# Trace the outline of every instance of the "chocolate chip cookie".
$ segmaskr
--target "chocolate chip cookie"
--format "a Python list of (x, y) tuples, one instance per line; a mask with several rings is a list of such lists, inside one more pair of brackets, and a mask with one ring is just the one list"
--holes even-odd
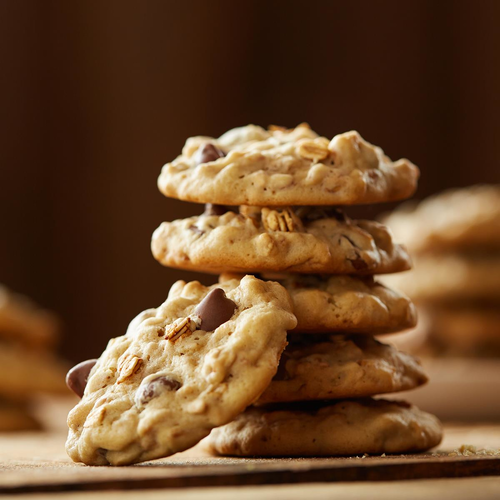
[(356, 398), (413, 389), (428, 381), (417, 358), (399, 351), (392, 346), (383, 344), (369, 336), (355, 336), (345, 337), (337, 335), (331, 336), (319, 335), (313, 340), (297, 334), (291, 334), (289, 338), (290, 343), (283, 353), (277, 373), (270, 385), (258, 400), (257, 404), (310, 400)]
[(372, 203), (404, 199), (412, 195), (416, 188), (419, 171), (410, 161), (403, 159), (393, 162), (379, 148), (363, 140), (357, 132), (353, 131), (337, 135), (331, 140), (319, 136), (304, 123), (290, 130), (274, 126), (267, 130), (254, 125), (232, 129), (217, 139), (203, 136), (188, 139), (179, 157), (164, 166), (158, 180), (159, 189), (167, 196), (195, 202), (234, 205), (277, 206), (300, 205), (344, 205)]
[(442, 437), (442, 430), (439, 419), (404, 402), (366, 399), (343, 401), (330, 405), (323, 404), (282, 406), (278, 408), (252, 408), (240, 415), (231, 423), (213, 430), (206, 442), (207, 447), (216, 453), (225, 455), (274, 457), (279, 456), (322, 456), (394, 453), (423, 451), (438, 445)]
[[(371, 276), (359, 277), (344, 275), (288, 275), (270, 274), (262, 277), (277, 281), (285, 287), (291, 296), (295, 315), (298, 321), (295, 332), (308, 333), (316, 333), (323, 332), (359, 333), (372, 335), (396, 332), (415, 326), (417, 319), (416, 309), (410, 299), (403, 294), (390, 289), (377, 282)], [(219, 278), (220, 282), (232, 279), (240, 279), (243, 275), (235, 273), (223, 273)]]
[(197, 282), (186, 283), (175, 298), (169, 298), (157, 309), (148, 310), (131, 323), (126, 335), (113, 339), (95, 365), (91, 362), (77, 369), (69, 376), (70, 382), (83, 396), (81, 401), (71, 412), (68, 418), (69, 431), (67, 450), (72, 460), (94, 465), (123, 465), (167, 456), (195, 445), (214, 428), (229, 422), (257, 399), (269, 384), (277, 369), (279, 358), (286, 344), (286, 331), (296, 326), (289, 296), (281, 285), (247, 276), (237, 284), (227, 283), (206, 287)]
[(379, 273), (391, 273), (409, 269), (411, 260), (402, 246), (393, 243), (391, 233), (383, 226), (375, 222), (361, 220), (353, 221), (335, 209), (319, 209), (312, 207), (259, 208), (255, 207), (241, 207), (238, 214), (230, 210), (221, 215), (214, 212), (214, 207), (209, 207), (208, 211), (201, 215), (171, 222), (165, 222), (154, 232), (152, 240), (152, 251), (155, 258), (165, 266), (216, 273), (229, 272), (255, 273), (272, 271), (277, 272), (353, 274), (368, 275)]

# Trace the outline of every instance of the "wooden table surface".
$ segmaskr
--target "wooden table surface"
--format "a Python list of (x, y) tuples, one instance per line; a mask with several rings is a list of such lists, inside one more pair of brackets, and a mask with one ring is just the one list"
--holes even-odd
[[(311, 497), (318, 498), (429, 498), (500, 498), (500, 428), (500, 424), (469, 424), (464, 425), (446, 424), (445, 437), (437, 452), (410, 456), (298, 459), (246, 459), (210, 457), (196, 449), (168, 458), (128, 467), (89, 467), (71, 462), (66, 455), (64, 445), (66, 435), (64, 427), (40, 433), (0, 434), (0, 496), (20, 498), (24, 497), (35, 498), (121, 498), (131, 496), (145, 499), (169, 496), (173, 498), (186, 499), (198, 498), (224, 500), (238, 496), (238, 500), (250, 498), (295, 499)], [(490, 454), (466, 453), (467, 457), (452, 451), (469, 444), (479, 450), (488, 449)], [(499, 455), (491, 455), (495, 449)]]

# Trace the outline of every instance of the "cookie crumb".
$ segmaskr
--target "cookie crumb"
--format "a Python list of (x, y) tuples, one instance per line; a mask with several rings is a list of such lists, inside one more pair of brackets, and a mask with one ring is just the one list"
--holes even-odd
[(467, 457), (472, 456), (500, 456), (500, 449), (489, 448), (477, 449), (477, 447), (473, 445), (467, 444), (462, 444), (460, 447), (455, 449), (450, 452), (446, 451), (438, 450), (432, 453), (432, 457), (442, 457), (446, 456), (450, 457), (463, 456)]

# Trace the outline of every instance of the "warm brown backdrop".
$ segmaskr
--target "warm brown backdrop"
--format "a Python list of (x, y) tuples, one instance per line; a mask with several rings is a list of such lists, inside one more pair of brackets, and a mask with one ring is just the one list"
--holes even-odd
[(176, 156), (187, 136), (198, 134), (217, 135), (229, 128), (248, 123), (294, 125), (305, 120), (327, 137), (356, 127), (366, 139), (382, 146), (391, 157), (407, 156), (422, 168), (419, 198), (446, 187), (481, 182), (500, 182), (499, 156), (500, 76), (500, 1), (263, 1), (63, 1), (3, 0), (0, 4), (1, 103), (0, 168), (0, 281), (59, 311), (67, 327), (62, 350), (74, 360), (98, 355), (109, 337), (121, 334), (131, 318), (142, 309), (161, 303), (173, 279), (195, 276), (162, 268), (149, 254), (149, 238), (160, 221), (198, 212), (199, 207), (164, 199), (157, 191), (155, 181), (162, 164)]

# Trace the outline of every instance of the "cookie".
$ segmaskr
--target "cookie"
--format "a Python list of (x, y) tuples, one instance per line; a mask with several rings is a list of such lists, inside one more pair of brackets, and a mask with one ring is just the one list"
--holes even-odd
[(11, 399), (23, 401), (32, 397), (34, 393), (46, 392), (66, 394), (67, 390), (64, 383), (64, 379), (67, 368), (62, 362), (49, 353), (27, 350), (19, 345), (1, 342), (0, 347), (0, 364), (2, 368), (0, 372), (0, 396), (7, 397)]
[(165, 222), (154, 232), (152, 240), (152, 251), (155, 258), (165, 266), (216, 273), (229, 272), (253, 273), (273, 271), (278, 272), (352, 274), (368, 275), (378, 273), (392, 273), (409, 269), (411, 262), (406, 250), (393, 242), (390, 232), (383, 226), (375, 222), (362, 220), (354, 221), (335, 210), (322, 210), (311, 208), (286, 208), (280, 209), (241, 207), (239, 214), (229, 210), (221, 215), (213, 215), (215, 209), (211, 206), (205, 214), (171, 222)]
[(276, 126), (268, 130), (252, 125), (231, 130), (217, 139), (201, 136), (188, 139), (179, 157), (164, 166), (158, 180), (159, 190), (167, 196), (194, 202), (237, 205), (274, 206), (301, 205), (344, 205), (372, 203), (405, 199), (411, 196), (415, 191), (419, 174), (417, 167), (404, 158), (393, 163), (381, 149), (368, 143), (355, 131), (337, 135), (331, 141), (324, 137), (320, 137), (303, 123), (291, 131)]
[(500, 307), (492, 308), (439, 308), (429, 311), (431, 323), (430, 339), (435, 346), (437, 351), (446, 355), (463, 356), (468, 357), (472, 356), (495, 357), (500, 355)]
[[(111, 340), (99, 360), (90, 370), (88, 364), (72, 372), (75, 378), (88, 379), (81, 402), (71, 411), (68, 418), (69, 432), (66, 449), (73, 460), (93, 465), (123, 465), (167, 456), (191, 447), (208, 434), (212, 428), (228, 423), (258, 398), (268, 385), (276, 372), (280, 356), (286, 344), (286, 331), (295, 327), (296, 321), (291, 311), (291, 301), (286, 291), (277, 283), (262, 281), (248, 275), (237, 284), (230, 283), (205, 287), (197, 282), (186, 283), (178, 297), (168, 300), (157, 309), (148, 310), (133, 322), (126, 335)], [(80, 388), (85, 384), (75, 383)]]
[(307, 342), (308, 337), (296, 335), (289, 336), (290, 343), (282, 355), (277, 373), (270, 385), (258, 400), (257, 404), (328, 399), (357, 398), (412, 389), (424, 384), (427, 380), (419, 361), (411, 355), (398, 351), (393, 347), (381, 343), (371, 337), (363, 336), (317, 336), (314, 341)]
[(46, 347), (54, 344), (58, 336), (58, 320), (52, 313), (37, 306), (25, 296), (12, 292), (5, 287), (0, 285), (0, 339), (7, 339), (24, 344), (29, 347)]
[(426, 199), (419, 204), (411, 203), (403, 205), (384, 220), (394, 232), (397, 238), (406, 244), (412, 253), (452, 251), (467, 251), (479, 248), (500, 250), (500, 185), (477, 185), (468, 188), (449, 190)]
[[(344, 275), (319, 276), (315, 275), (265, 275), (266, 279), (276, 280), (286, 288), (292, 298), (294, 311), (298, 322), (295, 331), (303, 333), (336, 332), (348, 333), (379, 334), (397, 332), (415, 326), (417, 319), (416, 309), (408, 297), (401, 293), (392, 290), (375, 281), (372, 277), (359, 277)], [(241, 279), (242, 275), (231, 273), (223, 273), (219, 278), (220, 282), (230, 279)]]
[(37, 430), (41, 429), (41, 424), (29, 411), (24, 405), (16, 403), (0, 398), (0, 432), (26, 431)]
[(206, 442), (211, 451), (223, 455), (276, 457), (283, 456), (347, 456), (367, 454), (397, 453), (423, 451), (434, 447), (441, 441), (442, 433), (441, 424), (437, 418), (403, 402), (365, 399), (363, 400), (341, 401), (332, 405), (285, 405), (271, 409), (251, 408), (227, 425), (213, 430)]
[(424, 255), (415, 259), (415, 270), (397, 275), (379, 277), (383, 283), (402, 291), (415, 301), (429, 303), (450, 303), (456, 301), (500, 301), (500, 255), (487, 255), (465, 256), (456, 254)]

